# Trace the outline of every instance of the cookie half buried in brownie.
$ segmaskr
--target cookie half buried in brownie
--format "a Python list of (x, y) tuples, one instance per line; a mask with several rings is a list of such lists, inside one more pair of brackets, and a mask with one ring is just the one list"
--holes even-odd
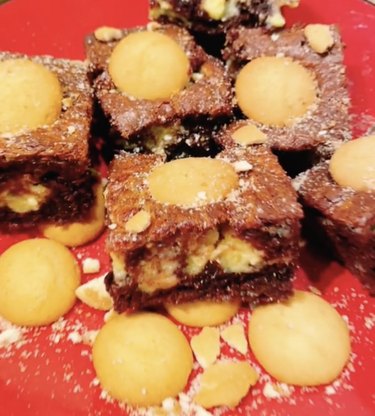
[(307, 211), (307, 231), (310, 231), (310, 236), (318, 236), (324, 240), (330, 242), (335, 253), (338, 257), (351, 272), (359, 277), (362, 282), (369, 290), (371, 294), (375, 296), (375, 136), (369, 136), (343, 144), (334, 154), (330, 162), (324, 162), (295, 178), (295, 186)]
[(245, 117), (260, 130), (264, 133), (271, 148), (277, 152), (284, 167), (293, 174), (305, 169), (315, 161), (324, 158), (328, 158), (339, 144), (350, 138), (350, 130), (348, 110), (350, 100), (347, 91), (341, 39), (336, 26), (320, 25), (309, 25), (304, 28), (296, 27), (271, 34), (262, 29), (234, 28), (228, 32), (224, 56), (235, 81), (235, 92), (240, 116)]
[(23, 55), (0, 52), (0, 227), (10, 229), (29, 227), (34, 227), (42, 222), (55, 222), (60, 223), (83, 218), (87, 215), (94, 199), (92, 187), (96, 180), (90, 170), (90, 162), (88, 153), (90, 124), (92, 115), (92, 96), (85, 65), (81, 62), (56, 59), (49, 57), (37, 57), (29, 58)]
[[(99, 74), (94, 82), (96, 94), (100, 104), (111, 125), (126, 142), (138, 144), (140, 137), (148, 137), (154, 133), (147, 130), (151, 128), (161, 131), (171, 129), (188, 118), (207, 118), (214, 119), (231, 115), (232, 109), (232, 96), (230, 82), (220, 61), (206, 54), (194, 41), (187, 31), (176, 26), (152, 24), (145, 28), (140, 28), (129, 31), (121, 31), (117, 29), (101, 28), (86, 39), (87, 54), (93, 75)], [(159, 143), (168, 146), (162, 133)], [(172, 135), (167, 131), (167, 139)]]
[(279, 165), (275, 156), (264, 146), (255, 146), (248, 149), (232, 149), (221, 153), (215, 158), (186, 158), (164, 163), (161, 157), (154, 155), (119, 155), (112, 163), (106, 195), (106, 202), (110, 222), (110, 234), (106, 245), (113, 261), (113, 272), (106, 277), (107, 288), (114, 300), (115, 310), (122, 311), (167, 303), (177, 303), (201, 299), (225, 300), (238, 299), (248, 303), (271, 302), (286, 298), (292, 291), (292, 279), (299, 250), (299, 232), (302, 213), (290, 181)]
[(249, 27), (265, 26), (272, 27), (280, 27), (284, 26), (285, 22), (280, 10), (282, 6), (297, 7), (300, 0), (194, 0), (190, 1), (180, 0), (150, 0), (150, 19), (163, 23), (173, 23), (184, 27), (191, 31), (200, 43), (211, 53), (218, 54), (224, 42), (224, 35), (229, 28), (241, 25)]

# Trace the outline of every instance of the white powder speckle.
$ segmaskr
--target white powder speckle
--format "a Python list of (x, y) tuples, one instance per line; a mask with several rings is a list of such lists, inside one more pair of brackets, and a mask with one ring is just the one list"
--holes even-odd
[(6, 329), (0, 333), (0, 348), (6, 348), (10, 346), (10, 345), (20, 341), (22, 338), (22, 331), (20, 328), (12, 327), (7, 329)]
[(253, 169), (253, 165), (252, 165), (248, 162), (245, 160), (241, 160), (243, 161), (237, 161), (233, 163), (233, 166), (236, 172), (245, 172), (250, 170)]

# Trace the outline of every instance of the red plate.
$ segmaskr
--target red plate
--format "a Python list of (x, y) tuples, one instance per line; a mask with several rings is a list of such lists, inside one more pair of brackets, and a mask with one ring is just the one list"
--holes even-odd
[[(6, 350), (0, 349), (0, 414), (5, 415), (106, 415), (129, 414), (129, 410), (121, 410), (116, 403), (108, 403), (101, 395), (101, 391), (94, 381), (95, 375), (90, 359), (90, 347), (80, 343), (74, 344), (68, 337), (72, 332), (81, 334), (87, 330), (97, 329), (103, 324), (103, 314), (78, 303), (58, 328), (29, 329), (23, 336), (25, 344)], [(262, 390), (268, 378), (263, 374), (260, 382), (236, 410), (225, 414), (294, 415), (375, 415), (375, 392), (374, 385), (375, 363), (375, 301), (364, 292), (355, 278), (336, 263), (327, 261), (307, 251), (303, 256), (295, 285), (299, 288), (316, 287), (347, 319), (351, 329), (353, 353), (351, 361), (341, 378), (332, 386), (315, 389), (295, 389), (288, 398), (272, 399), (265, 397)], [(61, 1), (39, 0), (12, 0), (0, 7), (0, 49), (36, 54), (51, 54), (58, 57), (84, 58), (83, 36), (102, 24), (123, 27), (146, 23), (147, 17), (147, 1), (113, 0), (69, 0)], [(353, 103), (352, 110), (355, 135), (362, 134), (375, 123), (375, 7), (360, 0), (342, 0), (338, 2), (311, 0), (303, 0), (299, 9), (287, 11), (288, 22), (316, 23), (336, 23), (340, 26), (347, 48), (345, 52), (350, 91)], [(109, 262), (104, 250), (104, 235), (99, 241), (74, 251), (79, 261), (87, 257), (99, 258), (101, 262), (101, 274), (108, 270)], [(27, 237), (2, 235), (0, 239), (0, 253), (15, 242)], [(222, 346), (222, 357), (235, 356), (227, 349)], [(189, 337), (197, 330), (183, 328)], [(244, 309), (240, 315), (246, 322), (248, 313)], [(255, 359), (249, 353), (248, 358), (255, 364)], [(83, 276), (84, 281), (93, 276)]]

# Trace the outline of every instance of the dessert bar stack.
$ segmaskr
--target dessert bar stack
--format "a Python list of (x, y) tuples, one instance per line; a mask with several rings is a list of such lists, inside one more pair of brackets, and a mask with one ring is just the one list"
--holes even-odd
[(254, 304), (281, 300), (291, 294), (292, 287), (291, 283), (298, 256), (300, 223), (302, 212), (289, 179), (279, 165), (275, 156), (264, 146), (254, 146), (248, 149), (238, 148), (223, 151), (214, 158), (185, 158), (166, 162), (158, 155), (119, 155), (112, 164), (106, 198), (111, 230), (107, 245), (113, 261), (113, 272), (106, 277), (107, 288), (113, 297), (116, 310), (121, 311), (166, 303), (172, 304), (201, 299), (220, 301), (235, 299)]
[(7, 230), (33, 228), (45, 222), (65, 223), (85, 218), (94, 201), (93, 186), (97, 181), (96, 175), (91, 169), (89, 154), (89, 145), (93, 98), (87, 75), (86, 65), (82, 62), (57, 59), (45, 56), (33, 57), (10, 53), (0, 52), (0, 96), (2, 102), (0, 120), (0, 227)]

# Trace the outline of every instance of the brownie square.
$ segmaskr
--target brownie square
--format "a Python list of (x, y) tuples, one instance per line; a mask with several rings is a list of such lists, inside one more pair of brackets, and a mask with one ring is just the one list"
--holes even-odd
[[(169, 303), (177, 303), (199, 299), (239, 299), (247, 303), (258, 303), (275, 301), (286, 298), (292, 291), (292, 279), (299, 251), (299, 235), (302, 212), (290, 180), (279, 165), (275, 156), (264, 146), (254, 146), (248, 149), (230, 149), (219, 154), (214, 160), (222, 161), (234, 168), (238, 179), (238, 185), (224, 199), (187, 207), (172, 203), (163, 203), (153, 197), (150, 190), (150, 178), (155, 170), (166, 166), (162, 157), (154, 155), (118, 155), (112, 163), (106, 193), (106, 204), (110, 223), (107, 249), (112, 257), (113, 271), (106, 278), (107, 288), (114, 300), (115, 310), (122, 311)], [(129, 231), (128, 225), (136, 215), (143, 217), (144, 227)], [(207, 175), (203, 166), (202, 181), (220, 187), (222, 183)], [(206, 199), (206, 192), (198, 192), (197, 197)], [(199, 163), (207, 164), (208, 158), (201, 158)], [(181, 185), (180, 193), (185, 193), (185, 187)]]
[[(194, 32), (213, 35), (225, 33), (231, 27), (242, 25), (252, 27), (266, 25), (279, 27), (284, 25), (285, 21), (280, 13), (280, 2), (277, 0), (239, 0), (222, 2), (222, 5), (215, 1), (199, 0), (186, 1), (182, 0), (150, 0), (150, 19), (163, 23), (173, 23), (181, 25)], [(300, 1), (283, 1), (283, 6), (297, 7)]]
[(210, 53), (218, 55), (224, 43), (225, 35), (226, 31), (232, 27), (243, 25), (247, 27), (255, 27), (267, 25), (269, 27), (280, 27), (284, 26), (285, 22), (280, 10), (281, 6), (297, 7), (300, 0), (283, 1), (282, 3), (277, 0), (234, 0), (219, 2), (212, 0), (194, 0), (190, 1), (178, 0), (150, 0), (150, 19), (157, 21), (163, 24), (169, 23), (173, 23), (184, 27), (193, 33), (198, 42)]
[(310, 237), (319, 236), (319, 241), (330, 242), (330, 247), (336, 256), (354, 275), (358, 276), (365, 287), (369, 290), (370, 294), (375, 295), (375, 191), (357, 191), (338, 185), (333, 179), (329, 171), (329, 162), (323, 162), (295, 179), (295, 186), (303, 204), (306, 208), (307, 218), (307, 232)]
[[(124, 141), (136, 141), (137, 137), (148, 134), (147, 129), (158, 127), (169, 126), (189, 118), (217, 118), (231, 115), (232, 109), (232, 96), (229, 78), (226, 76), (223, 64), (218, 60), (205, 53), (201, 47), (197, 46), (192, 36), (184, 29), (171, 25), (164, 26), (154, 23), (145, 28), (138, 28), (131, 30), (116, 30), (115, 37), (108, 40), (98, 40), (94, 33), (86, 38), (86, 49), (92, 75), (95, 79), (94, 84), (95, 92), (101, 107), (112, 127)], [(114, 48), (122, 38), (131, 33), (144, 30), (155, 31), (168, 36), (177, 42), (189, 58), (190, 66), (190, 81), (184, 89), (166, 100), (157, 100), (135, 99), (118, 90), (112, 80), (108, 71), (108, 61)]]
[[(23, 55), (4, 52), (0, 52), (0, 61), (18, 58), (30, 59), (35, 62), (43, 65), (54, 73), (59, 80), (63, 93), (62, 110), (60, 116), (53, 124), (15, 135), (9, 134), (0, 135), (0, 226), (11, 229), (33, 227), (43, 222), (54, 222), (61, 223), (79, 219), (86, 216), (94, 200), (92, 186), (96, 180), (90, 168), (89, 147), (90, 126), (92, 117), (92, 92), (87, 76), (87, 66), (82, 62), (57, 59), (47, 56), (28, 57)], [(26, 198), (29, 203), (29, 208), (23, 206)], [(16, 208), (19, 201), (22, 205), (21, 209)], [(16, 206), (15, 210), (10, 207)]]
[(312, 105), (304, 115), (298, 118), (289, 126), (277, 126), (267, 125), (251, 120), (268, 138), (268, 142), (272, 149), (281, 157), (281, 161), (285, 163), (287, 168), (293, 170), (293, 165), (300, 157), (310, 159), (310, 165), (318, 160), (330, 157), (337, 146), (351, 137), (348, 109), (350, 102), (346, 85), (345, 69), (343, 63), (343, 45), (337, 27), (330, 25), (329, 29), (334, 44), (323, 53), (316, 52), (307, 40), (304, 27), (296, 27), (279, 31), (272, 34), (263, 29), (233, 28), (227, 33), (226, 46), (222, 53), (234, 78), (241, 68), (250, 61), (260, 57), (282, 57), (289, 58), (298, 63), (311, 72), (317, 81), (318, 95), (316, 102)]

